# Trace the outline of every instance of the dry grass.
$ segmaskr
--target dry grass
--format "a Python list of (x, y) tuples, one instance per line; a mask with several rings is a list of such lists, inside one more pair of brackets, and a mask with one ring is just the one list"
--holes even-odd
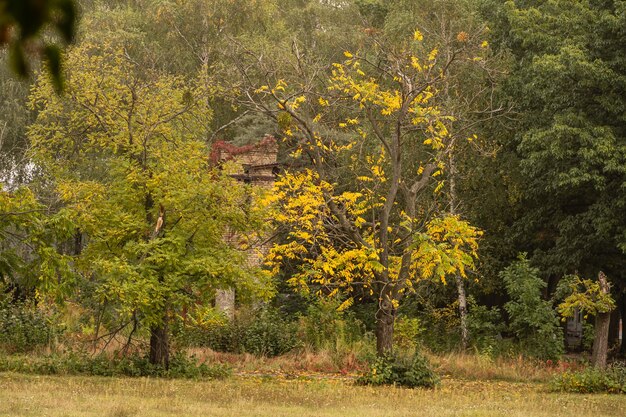
[[(256, 357), (248, 354), (234, 354), (214, 352), (209, 349), (194, 349), (189, 352), (202, 362), (213, 363), (225, 363), (234, 368), (235, 373), (244, 374), (254, 373), (261, 374), (299, 374), (316, 373), (323, 374), (356, 375), (362, 373), (367, 367), (366, 363), (357, 359), (353, 353), (340, 355), (324, 350), (316, 352), (304, 350), (273, 358)], [(567, 367), (576, 367), (575, 361), (552, 364), (527, 359), (522, 357), (510, 358), (499, 357), (495, 358), (473, 354), (454, 353), (440, 355), (426, 354), (438, 374), (449, 378), (469, 380), (488, 380), (518, 382), (544, 382), (550, 380), (556, 373), (561, 372)]]
[(553, 394), (544, 392), (541, 385), (504, 382), (472, 382), (446, 379), (436, 391), (410, 390), (391, 387), (358, 387), (341, 380), (302, 380), (243, 378), (212, 382), (181, 380), (135, 379), (84, 377), (40, 377), (0, 373), (0, 416), (47, 416), (51, 417), (98, 416), (113, 417), (150, 416), (270, 416), (274, 417), (339, 416), (354, 417), (405, 416), (413, 415), (437, 417), (460, 416), (552, 417), (565, 416), (590, 417), (613, 417), (626, 415), (626, 396)]
[(488, 380), (538, 382), (550, 380), (556, 373), (568, 368), (577, 366), (576, 362), (561, 362), (554, 364), (526, 359), (520, 356), (515, 358), (498, 357), (494, 358), (473, 354), (452, 353), (444, 355), (427, 355), (431, 362), (436, 368), (439, 374), (461, 379), (478, 380)]
[(307, 350), (301, 350), (276, 357), (260, 357), (249, 354), (237, 354), (216, 352), (209, 349), (196, 349), (188, 349), (188, 353), (201, 362), (229, 364), (238, 373), (252, 373), (275, 374), (279, 373), (298, 374), (305, 372), (333, 374), (355, 374), (363, 371), (367, 366), (365, 362), (358, 359), (354, 353), (346, 352), (341, 354), (323, 350), (315, 352)]

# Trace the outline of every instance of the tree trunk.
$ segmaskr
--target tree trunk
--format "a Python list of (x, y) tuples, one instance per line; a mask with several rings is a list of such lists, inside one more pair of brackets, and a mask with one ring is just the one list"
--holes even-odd
[(381, 307), (376, 315), (376, 328), (375, 335), (376, 333), (377, 352), (378, 356), (382, 356), (393, 351), (393, 337), (395, 313), (392, 309), (385, 309)]
[(617, 299), (617, 308), (610, 313), (611, 317), (610, 318), (608, 340), (608, 346), (609, 350), (610, 350), (616, 347), (619, 348), (619, 327), (621, 306), (620, 305), (621, 299)]
[[(460, 320), (461, 346), (462, 350), (467, 350), (469, 339), (469, 332), (467, 322), (467, 300), (464, 282), (461, 276), (456, 274), (457, 296)], [(449, 157), (449, 183), (450, 188), (449, 201), (450, 207), (449, 211), (451, 215), (456, 215), (457, 202), (456, 183), (456, 166), (454, 156), (454, 152), (450, 152)]]
[(592, 365), (597, 368), (604, 369), (606, 366), (607, 360), (609, 325), (611, 313), (598, 313), (595, 320), (595, 331), (592, 355)]
[(461, 339), (461, 346), (462, 350), (466, 350), (468, 346), (469, 338), (469, 334), (467, 320), (467, 300), (464, 285), (463, 278), (457, 274), (456, 279), (458, 297), (460, 321)]
[[(591, 364), (597, 368), (602, 369), (606, 368), (608, 347), (608, 341), (610, 317), (611, 316), (610, 312), (605, 313), (597, 313), (595, 321), (595, 330)], [(608, 294), (610, 289), (608, 282), (604, 273), (600, 271), (598, 278), (602, 292)]]
[(75, 255), (79, 255), (82, 253), (83, 245), (83, 237), (81, 229), (77, 229), (74, 234), (74, 243), (73, 254)]
[(150, 336), (150, 352), (149, 359), (151, 364), (163, 366), (165, 369), (169, 369), (169, 340), (168, 327), (165, 321), (162, 325), (150, 327), (151, 338)]
[(620, 310), (621, 326), (621, 334), (622, 336), (620, 349), (619, 353), (622, 358), (626, 358), (626, 333), (624, 328), (626, 324), (626, 291), (623, 291), (620, 297), (621, 302), (619, 306)]

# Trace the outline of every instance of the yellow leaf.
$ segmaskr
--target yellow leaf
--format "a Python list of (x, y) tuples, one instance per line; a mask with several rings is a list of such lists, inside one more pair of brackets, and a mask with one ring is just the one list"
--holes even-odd
[(343, 311), (352, 306), (354, 299), (351, 297), (347, 299), (336, 309), (339, 312)]
[(414, 68), (418, 70), (418, 71), (422, 71), (422, 67), (419, 62), (419, 59), (416, 57), (411, 57), (411, 64), (413, 67)]

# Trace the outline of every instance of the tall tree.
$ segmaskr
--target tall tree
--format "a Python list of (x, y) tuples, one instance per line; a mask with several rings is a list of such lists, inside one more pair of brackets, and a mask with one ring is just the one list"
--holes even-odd
[(624, 291), (624, 252), (625, 220), (623, 207), (626, 203), (623, 187), (626, 179), (626, 62), (623, 45), (626, 41), (626, 3), (622, 1), (587, 1), (536, 0), (532, 1), (486, 2), (485, 12), (490, 19), (495, 45), (510, 50), (515, 61), (507, 89), (521, 116), (510, 146), (517, 155), (525, 178), (521, 183), (523, 213), (516, 223), (518, 248), (531, 252), (533, 261), (554, 281), (564, 274), (578, 272), (586, 276), (593, 276), (603, 270), (618, 291)]
[(25, 157), (25, 152), (28, 146), (25, 131), (27, 125), (31, 120), (31, 116), (25, 105), (28, 95), (29, 86), (14, 77), (13, 73), (7, 68), (8, 54), (0, 51), (0, 89), (2, 93), (0, 100), (0, 187), (6, 189), (12, 189), (28, 181), (29, 177), (28, 161)]
[(150, 335), (150, 361), (168, 367), (169, 353), (169, 326), (185, 308), (192, 310), (196, 303), (207, 301), (217, 287), (236, 287), (259, 296), (268, 295), (270, 287), (263, 272), (246, 268), (245, 255), (237, 244), (227, 242), (223, 237), (226, 231), (243, 232), (263, 226), (254, 208), (245, 203), (254, 191), (230, 178), (227, 170), (217, 171), (209, 166), (208, 149), (204, 141), (206, 125), (211, 113), (203, 99), (208, 93), (202, 80), (187, 82), (181, 78), (142, 68), (128, 58), (123, 49), (84, 44), (68, 53), (67, 92), (63, 97), (55, 96), (45, 75), (40, 77), (31, 95), (30, 106), (38, 111), (37, 119), (29, 129), (33, 159), (51, 175), (58, 193), (65, 205), (64, 210), (84, 236), (85, 245), (74, 259), (76, 287), (80, 287), (83, 295), (98, 306), (100, 318), (106, 310), (117, 321), (109, 331), (127, 329), (127, 348), (137, 331), (148, 328)]
[[(295, 147), (292, 157), (305, 159), (312, 169), (299, 173), (286, 175), (279, 185), (276, 196), (280, 206), (278, 218), (289, 230), (288, 242), (273, 247), (269, 261), (278, 267), (290, 259), (302, 257), (304, 262), (290, 282), (306, 290), (312, 283), (323, 293), (335, 294), (341, 292), (373, 298), (378, 304), (376, 315), (377, 350), (380, 355), (391, 350), (395, 314), (400, 302), (417, 280), (435, 277), (444, 280), (447, 274), (459, 272), (462, 276), (472, 264), (478, 231), (454, 216), (439, 216), (430, 211), (423, 196), (439, 190), (444, 184), (435, 185), (444, 165), (442, 158), (449, 146), (446, 111), (437, 106), (435, 97), (451, 61), (464, 52), (464, 40), (459, 41), (453, 56), (439, 58), (437, 49), (425, 48), (422, 33), (416, 30), (411, 38), (392, 46), (386, 45), (384, 39), (373, 37), (371, 45), (355, 53), (345, 52), (345, 62), (333, 64), (330, 76), (326, 79), (320, 69), (306, 64), (305, 57), (295, 54), (293, 67), (298, 69), (297, 76), (289, 80), (272, 78), (281, 72), (258, 59), (253, 67), (242, 61), (241, 68), (244, 79), (250, 79), (250, 67), (265, 75), (267, 83), (246, 91), (249, 106), (274, 118)], [(339, 181), (347, 176), (352, 181)]]

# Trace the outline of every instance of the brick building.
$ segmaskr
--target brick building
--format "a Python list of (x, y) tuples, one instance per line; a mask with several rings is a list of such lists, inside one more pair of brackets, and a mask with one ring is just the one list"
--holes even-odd
[[(214, 142), (210, 157), (213, 164), (218, 165), (227, 161), (234, 161), (241, 166), (241, 171), (231, 176), (247, 184), (270, 189), (273, 185), (279, 169), (277, 161), (278, 145), (274, 136), (266, 135), (262, 140), (254, 144), (239, 146), (223, 141)], [(233, 288), (229, 290), (217, 290), (215, 304), (216, 308), (226, 314), (226, 316), (232, 319), (235, 311), (235, 292)], [(259, 266), (270, 247), (269, 242), (263, 242), (253, 246), (249, 249), (248, 262), (250, 266)], [(226, 232), (224, 238), (234, 242), (238, 239), (236, 234)]]

